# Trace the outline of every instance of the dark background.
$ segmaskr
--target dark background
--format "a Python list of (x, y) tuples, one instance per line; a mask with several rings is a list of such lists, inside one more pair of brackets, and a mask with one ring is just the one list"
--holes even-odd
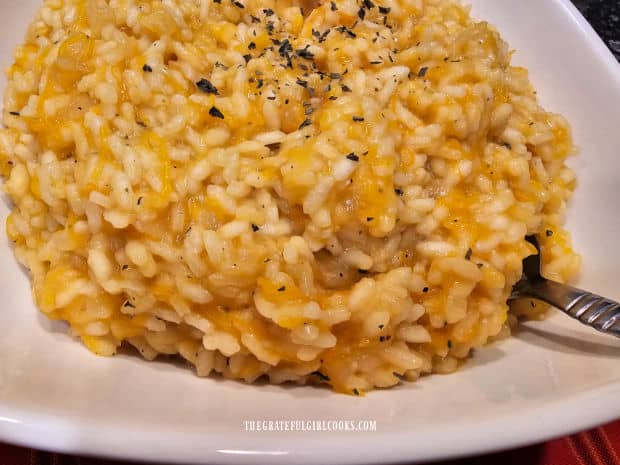
[(606, 43), (619, 61), (620, 59), (620, 0), (571, 0), (577, 6)]

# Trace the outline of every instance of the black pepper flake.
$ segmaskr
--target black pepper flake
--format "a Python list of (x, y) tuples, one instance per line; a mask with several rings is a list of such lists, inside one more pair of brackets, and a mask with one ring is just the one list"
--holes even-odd
[(144, 64), (142, 68), (143, 71), (151, 73), (153, 71), (152, 67), (147, 64)]
[(311, 120), (309, 119), (305, 119), (301, 124), (298, 129), (300, 130), (312, 124)]
[(329, 101), (330, 100), (332, 101), (337, 100), (338, 97), (333, 95), (329, 97)]
[(379, 329), (383, 329), (384, 328), (384, 324), (379, 324), (378, 327)]
[(129, 267), (129, 265), (125, 264), (123, 265), (122, 265), (121, 269), (123, 270), (127, 270)]
[(551, 230), (546, 230), (546, 233), (545, 233), (547, 237), (552, 237), (553, 235), (553, 231)]
[(296, 84), (302, 87), (307, 88), (308, 84), (308, 82), (304, 80), (298, 78), (296, 81)]
[(374, 217), (367, 217), (366, 220), (368, 222), (370, 222), (374, 220)]
[(278, 51), (281, 56), (287, 56), (293, 51), (292, 46), (289, 41), (288, 39), (284, 39), (281, 43), (279, 48)]
[(143, 197), (141, 196), (139, 197), (138, 197), (137, 201), (137, 205), (140, 205), (143, 199)]
[(452, 341), (450, 340), (448, 340), (447, 343), (448, 348), (451, 349), (452, 347)]
[(420, 77), (424, 77), (426, 74), (428, 70), (428, 67), (422, 67), (418, 72), (417, 76)]
[(330, 3), (330, 7), (331, 11), (337, 11), (338, 9), (335, 3), (336, 2), (331, 1)]
[(324, 42), (331, 31), (331, 29), (328, 29), (320, 36), (319, 41), (320, 43)]
[(360, 8), (357, 13), (357, 16), (362, 20), (364, 20), (366, 13), (365, 9), (364, 8)]
[(352, 161), (358, 162), (359, 160), (359, 156), (352, 152), (347, 155), (346, 154), (346, 158)]
[(128, 300), (123, 304), (123, 308), (124, 307), (136, 308), (135, 305), (134, 305)]
[(213, 0), (213, 2), (217, 4), (221, 4), (221, 0)]
[(423, 293), (428, 293), (429, 291), (429, 287), (424, 287), (422, 290)]
[(358, 389), (356, 388), (355, 387), (352, 391), (355, 396), (359, 396), (360, 394)]
[(208, 94), (219, 95), (219, 92), (217, 88), (208, 80), (204, 78), (203, 78), (196, 82), (196, 86), (203, 92)]
[(263, 9), (263, 13), (268, 17), (273, 15), (274, 13), (274, 11), (270, 8), (266, 8), (268, 9)]
[(248, 45), (248, 49), (251, 50), (257, 49), (256, 48), (256, 44), (254, 42), (250, 42)]
[(257, 82), (257, 88), (261, 89), (264, 83), (263, 79), (259, 79), (255, 82)]
[(382, 14), (386, 15), (387, 14), (391, 11), (391, 8), (389, 7), (384, 7), (380, 6), (379, 8), (379, 12)]
[(536, 307), (536, 303), (534, 301), (530, 301), (530, 306), (531, 308), (535, 308)]
[(367, 9), (370, 9), (375, 7), (374, 3), (370, 0), (363, 0), (362, 2), (363, 6)]
[(395, 188), (394, 190), (396, 195), (401, 196), (403, 196), (404, 193), (403, 193), (402, 189), (398, 188)]
[(326, 375), (319, 371), (315, 371), (311, 373), (311, 374), (316, 376), (322, 380), (323, 381), (329, 382), (330, 380), (329, 376)]
[(369, 270), (357, 269), (359, 270), (357, 270), (359, 274), (365, 275), (369, 274)]
[(239, 8), (243, 8), (241, 9), (245, 8), (245, 5), (242, 3), (236, 0), (232, 2), (234, 6), (238, 7)]
[(9, 114), (15, 116), (20, 116), (20, 113), (15, 111), (10, 111)]
[(212, 106), (209, 111), (209, 114), (213, 117), (224, 119), (224, 115), (223, 114), (219, 109), (214, 106)]
[(266, 26), (267, 31), (270, 36), (273, 33), (274, 29), (274, 23), (270, 21), (269, 21)]
[(364, 121), (364, 117), (360, 116), (354, 116), (352, 117), (353, 121), (358, 122), (362, 122)]
[(511, 144), (507, 143), (505, 143), (501, 144), (509, 150), (511, 150)]
[(255, 232), (256, 232), (260, 230), (260, 227), (253, 223), (252, 222), (251, 227), (254, 233)]
[(276, 290), (279, 292), (284, 292), (286, 290), (286, 286), (282, 286)]
[(479, 269), (483, 267), (483, 264), (481, 263), (477, 263), (477, 266)]
[(344, 85), (341, 85), (341, 88), (343, 92), (352, 92), (351, 88), (346, 85), (342, 84)]
[(468, 248), (467, 253), (466, 251), (465, 258), (466, 260), (470, 260), (473, 252), (471, 248)]
[(257, 17), (253, 15), (250, 15), (250, 16), (252, 23), (259, 23), (261, 22), (260, 18)]
[(308, 50), (309, 46), (309, 45), (302, 49), (298, 49), (296, 52), (297, 56), (308, 60), (312, 60), (314, 58), (314, 54)]
[(338, 31), (346, 35), (351, 38), (354, 38), (358, 36), (351, 30), (344, 26), (341, 26), (337, 28)]
[(276, 96), (274, 95), (266, 97), (268, 100), (276, 100)]
[(331, 79), (341, 79), (342, 77), (343, 76), (339, 73), (329, 73), (330, 80)]
[(246, 65), (252, 58), (252, 56), (250, 54), (247, 54), (243, 55), (244, 61), (245, 59)]

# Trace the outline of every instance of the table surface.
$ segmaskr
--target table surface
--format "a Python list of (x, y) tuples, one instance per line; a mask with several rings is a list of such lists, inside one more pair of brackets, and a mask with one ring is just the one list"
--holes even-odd
[[(489, 465), (499, 463), (507, 464), (554, 465), (583, 465), (596, 463), (603, 465), (620, 465), (620, 421), (610, 425), (545, 443), (489, 456), (467, 459), (460, 461), (445, 462), (445, 465)], [(620, 62), (620, 0), (571, 0), (588, 20)], [(34, 465), (55, 464), (112, 465), (113, 461), (80, 458), (31, 450), (8, 445), (0, 444), (0, 462), (4, 465), (13, 465), (30, 463)]]
[(603, 39), (620, 62), (620, 0), (572, 0), (574, 4), (578, 7), (594, 28)]

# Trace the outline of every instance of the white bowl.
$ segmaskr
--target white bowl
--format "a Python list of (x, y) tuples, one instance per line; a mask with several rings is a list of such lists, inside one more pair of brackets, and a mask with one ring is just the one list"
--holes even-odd
[[(3, 232), (0, 239), (0, 302), (0, 440), (65, 452), (179, 462), (253, 463), (360, 463), (427, 460), (477, 453), (517, 446), (566, 434), (620, 417), (620, 340), (597, 334), (558, 313), (545, 322), (528, 322), (514, 338), (479, 351), (461, 371), (451, 376), (433, 376), (389, 390), (373, 392), (362, 398), (334, 394), (328, 390), (306, 387), (251, 386), (219, 379), (199, 379), (183, 366), (162, 362), (147, 363), (135, 357), (97, 358), (67, 335), (63, 327), (46, 321), (33, 306), (27, 275), (18, 266)], [(474, 16), (494, 23), (517, 52), (515, 61), (530, 68), (532, 79), (546, 108), (564, 114), (572, 123), (581, 154), (571, 161), (579, 176), (579, 186), (571, 206), (569, 226), (577, 249), (583, 254), (584, 266), (580, 286), (620, 300), (620, 184), (620, 66), (569, 0), (472, 0)], [(244, 420), (375, 420), (375, 432), (245, 432)], [(39, 1), (0, 0), (0, 64), (9, 65), (14, 46), (20, 41)], [(0, 213), (3, 223), (9, 208), (2, 203)]]

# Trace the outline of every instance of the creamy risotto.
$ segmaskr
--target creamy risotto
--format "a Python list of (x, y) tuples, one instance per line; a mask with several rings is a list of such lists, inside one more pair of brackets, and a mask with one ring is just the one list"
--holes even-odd
[(388, 387), (432, 372), (451, 373), (476, 347), (507, 333), (516, 313), (539, 313), (539, 303), (519, 301), (510, 313), (506, 298), (521, 274), (521, 260), (534, 251), (523, 237), (537, 233), (542, 243), (546, 276), (563, 282), (578, 270), (579, 262), (560, 223), (576, 177), (564, 164), (573, 148), (567, 121), (541, 108), (524, 68), (510, 66), (511, 52), (491, 25), (471, 19), (467, 8), (452, 0), (335, 0), (315, 3), (293, 0), (45, 0), (9, 68), (0, 143), (0, 166), (14, 207), (7, 220), (7, 232), (20, 262), (30, 271), (37, 307), (50, 318), (68, 321), (71, 333), (97, 355), (112, 355), (126, 342), (147, 358), (180, 353), (203, 377), (213, 372), (251, 382), (263, 377), (270, 382), (325, 383), (337, 390), (358, 395), (374, 387)]

